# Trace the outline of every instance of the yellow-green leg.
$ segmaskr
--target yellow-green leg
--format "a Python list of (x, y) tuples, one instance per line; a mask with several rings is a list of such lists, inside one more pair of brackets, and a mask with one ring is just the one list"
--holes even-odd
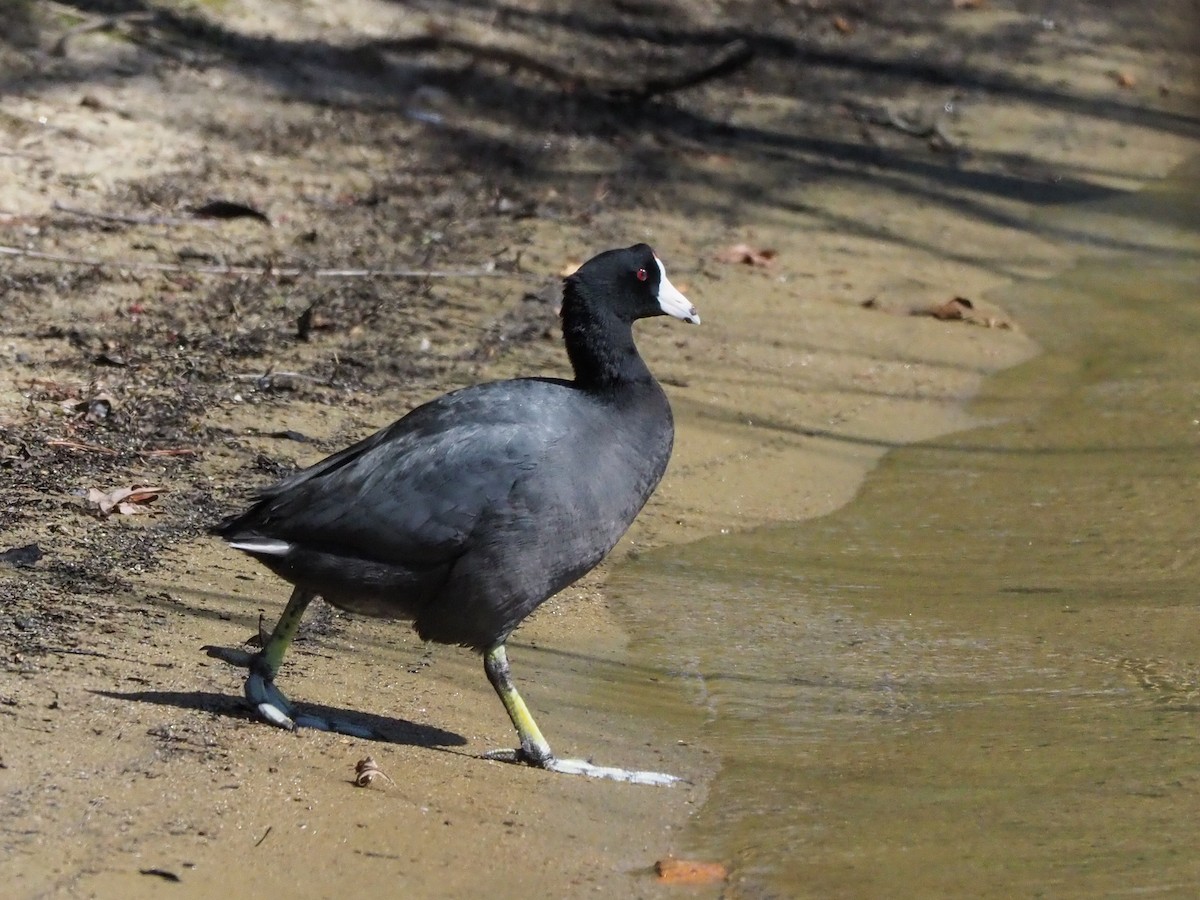
[(502, 702), (518, 734), (521, 747), (516, 751), (494, 751), (489, 754), (489, 758), (501, 758), (518, 757), (513, 761), (519, 761), (547, 769), (554, 758), (550, 747), (537, 726), (527, 706), (514, 685), (504, 645), (500, 644), (487, 651), (484, 656), (485, 673)]
[(559, 773), (582, 775), (640, 784), (669, 785), (682, 780), (669, 774), (601, 766), (579, 759), (562, 759), (555, 757), (512, 680), (505, 648), (502, 643), (484, 653), (485, 670), (489, 680), (505, 707), (518, 734), (521, 746), (515, 750), (499, 750), (486, 753), (485, 758), (503, 761), (524, 763)]
[(284, 610), (251, 667), (252, 672), (260, 675), (268, 682), (272, 682), (279, 671), (283, 657), (295, 636), (307, 607), (316, 596), (315, 592), (298, 587), (293, 592)]

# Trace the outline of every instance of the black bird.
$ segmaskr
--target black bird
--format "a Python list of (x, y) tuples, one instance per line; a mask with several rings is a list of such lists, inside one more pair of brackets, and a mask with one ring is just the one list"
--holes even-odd
[(465, 646), (483, 653), (485, 670), (519, 734), (520, 748), (487, 755), (557, 771), (667, 784), (673, 777), (608, 768), (555, 757), (512, 681), (504, 642), (533, 609), (598, 565), (623, 535), (663, 476), (672, 449), (674, 429), (669, 401), (635, 347), (631, 326), (636, 319), (667, 314), (698, 325), (696, 309), (669, 281), (663, 266), (649, 246), (640, 244), (598, 254), (565, 279), (560, 320), (575, 380), (535, 377), (480, 384), (451, 392), (421, 406), (374, 435), (264, 490), (248, 511), (225, 520), (211, 530), (295, 586), (289, 603), (259, 653), (206, 646), (209, 655), (249, 669), (245, 695), (264, 720), (288, 729), (303, 725), (343, 731), (318, 717), (297, 715), (273, 682), (307, 605), (318, 595), (339, 608), (366, 615), (411, 620), (421, 639)]

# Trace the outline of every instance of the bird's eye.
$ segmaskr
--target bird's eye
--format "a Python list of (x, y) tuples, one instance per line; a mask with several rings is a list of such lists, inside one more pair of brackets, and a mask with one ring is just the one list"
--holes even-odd
[(646, 281), (648, 277), (647, 270), (644, 268), (639, 268), (636, 274), (637, 279), (640, 281)]

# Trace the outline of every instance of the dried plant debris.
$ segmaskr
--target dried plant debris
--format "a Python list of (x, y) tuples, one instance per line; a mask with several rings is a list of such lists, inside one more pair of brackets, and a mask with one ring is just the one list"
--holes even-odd
[(143, 869), (139, 869), (139, 874), (156, 877), (168, 882), (178, 883), (182, 880), (179, 875), (166, 869), (156, 868), (147, 868)]
[(941, 321), (961, 321), (990, 328), (1012, 329), (1013, 325), (1009, 320), (999, 316), (988, 315), (977, 309), (975, 304), (969, 299), (961, 296), (955, 296), (950, 300), (911, 310), (911, 315), (928, 316)]
[(90, 398), (79, 400), (70, 399), (61, 401), (61, 405), (65, 412), (79, 414), (83, 421), (93, 424), (99, 424), (108, 420), (116, 407), (116, 402), (109, 394), (102, 392)]
[(714, 259), (719, 262), (748, 265), (752, 267), (760, 267), (767, 268), (773, 265), (778, 255), (776, 250), (772, 248), (760, 248), (744, 243), (737, 243), (721, 249), (714, 253)]
[(924, 308), (914, 309), (912, 315), (925, 315), (943, 321), (951, 321), (964, 320), (974, 313), (975, 308), (972, 301), (964, 297), (957, 296), (947, 301)]
[(354, 784), (360, 787), (370, 787), (375, 780), (381, 778), (390, 783), (394, 783), (390, 776), (383, 772), (373, 758), (369, 756), (356, 762)]
[(973, 301), (963, 296), (956, 296), (948, 300), (917, 306), (904, 306), (894, 300), (889, 303), (886, 299), (873, 296), (861, 302), (861, 308), (895, 314), (927, 317), (946, 322), (957, 321), (980, 326), (1005, 330), (1015, 330), (1016, 326), (1010, 319), (998, 313), (990, 313), (977, 307)]
[(155, 501), (166, 488), (136, 485), (131, 487), (119, 488), (107, 493), (95, 488), (89, 489), (86, 496), (87, 506), (104, 517), (114, 514), (129, 515), (144, 514), (150, 512), (148, 505)]
[(256, 208), (240, 203), (223, 200), (216, 200), (191, 209), (193, 216), (201, 218), (221, 219), (250, 218), (269, 226), (272, 224), (268, 216)]

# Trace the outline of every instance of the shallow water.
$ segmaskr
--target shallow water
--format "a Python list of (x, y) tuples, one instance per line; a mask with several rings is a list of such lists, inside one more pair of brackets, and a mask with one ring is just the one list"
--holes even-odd
[(890, 453), (852, 504), (825, 519), (718, 537), (645, 555), (612, 573), (615, 596), (656, 596), (655, 604), (627, 604), (638, 662), (661, 670), (685, 700), (654, 714), (693, 722), (722, 765), (688, 840), (695, 855), (731, 862), (733, 897), (977, 896), (1194, 896), (1200, 881), (1200, 563), (1195, 526), (1200, 495), (1200, 164), (1194, 160), (1163, 186), (1115, 203), (1052, 213), (1087, 231), (1142, 243), (1143, 253), (1089, 260), (1050, 281), (1024, 284), (996, 298), (1047, 348), (1045, 354), (991, 381), (972, 409), (987, 426)]

